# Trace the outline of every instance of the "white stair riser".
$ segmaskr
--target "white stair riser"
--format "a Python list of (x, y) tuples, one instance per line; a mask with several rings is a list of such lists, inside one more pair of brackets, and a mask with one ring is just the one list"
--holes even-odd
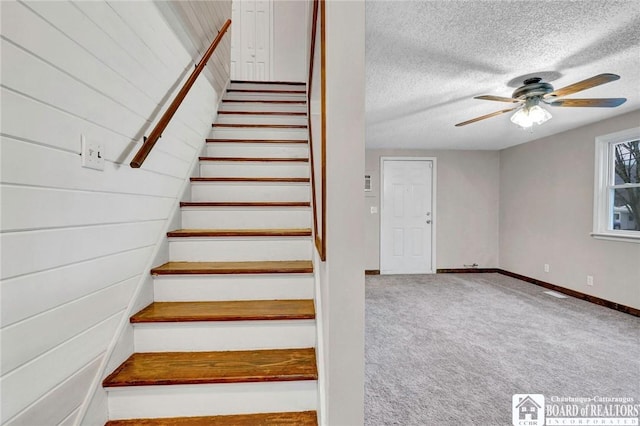
[(207, 208), (188, 207), (182, 209), (182, 227), (189, 229), (205, 228), (232, 229), (261, 229), (304, 228), (311, 228), (311, 210), (307, 207), (288, 208), (288, 207), (279, 208), (259, 207), (246, 209), (233, 207)]
[(306, 101), (307, 97), (306, 93), (270, 93), (248, 92), (227, 92), (224, 97), (225, 100), (264, 100), (287, 101)]
[(108, 397), (109, 417), (113, 420), (133, 418), (147, 418), (241, 414), (268, 412), (284, 412), (317, 410), (317, 381), (304, 381), (191, 385), (146, 386), (115, 388), (108, 388)]
[(247, 115), (243, 114), (241, 115), (219, 114), (216, 119), (215, 123), (226, 124), (262, 124), (307, 125), (308, 123), (306, 116), (275, 115)]
[(312, 250), (311, 237), (270, 237), (238, 238), (169, 238), (169, 249), (171, 261), (189, 261), (193, 262), (204, 261), (219, 262), (242, 261), (269, 261), (292, 260), (307, 260), (311, 258)]
[(201, 182), (192, 184), (191, 195), (192, 201), (245, 201), (249, 202), (253, 201), (257, 202), (264, 201), (310, 201), (310, 189), (308, 184), (284, 183), (275, 183), (271, 184), (263, 183), (250, 184), (225, 182), (215, 183), (207, 183)]
[(315, 320), (267, 320), (263, 321), (235, 321), (134, 324), (134, 352), (209, 351), (249, 350), (268, 349), (281, 349), (307, 347), (315, 347)]
[(308, 144), (304, 143), (289, 144), (277, 143), (225, 143), (218, 142), (214, 143), (207, 143), (206, 148), (206, 155), (214, 157), (232, 157), (255, 158), (308, 158), (309, 155)]
[(280, 111), (293, 112), (307, 112), (307, 108), (306, 104), (273, 103), (257, 102), (221, 102), (220, 111), (275, 111), (282, 112)]
[(306, 90), (306, 85), (281, 84), (269, 83), (271, 84), (266, 84), (258, 82), (254, 83), (238, 83), (230, 82), (228, 89), (255, 90), (295, 90), (297, 91), (302, 90)]
[(247, 274), (245, 275), (192, 275), (158, 276), (154, 277), (154, 301), (218, 301), (241, 300), (265, 300), (314, 299), (314, 283), (312, 274)]
[(245, 127), (241, 128), (214, 128), (210, 134), (212, 139), (224, 139), (247, 140), (255, 139), (274, 140), (308, 140), (308, 132), (306, 128), (299, 129), (295, 128), (291, 129), (287, 128), (281, 129), (275, 128), (260, 128)]
[(207, 177), (264, 177), (309, 178), (309, 167), (308, 162), (246, 162), (200, 161), (200, 176)]

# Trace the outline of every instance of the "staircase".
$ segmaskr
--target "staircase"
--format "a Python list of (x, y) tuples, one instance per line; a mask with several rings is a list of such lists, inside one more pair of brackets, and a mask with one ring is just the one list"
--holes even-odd
[(154, 302), (131, 317), (135, 352), (102, 382), (108, 393), (109, 425), (317, 425), (317, 376), (315, 348), (316, 340), (312, 254), (309, 166), (306, 96), (303, 84), (232, 82), (224, 98), (204, 156), (200, 158), (200, 177), (191, 178), (191, 201), (181, 203), (183, 229), (167, 233), (171, 261), (151, 270), (154, 280)]

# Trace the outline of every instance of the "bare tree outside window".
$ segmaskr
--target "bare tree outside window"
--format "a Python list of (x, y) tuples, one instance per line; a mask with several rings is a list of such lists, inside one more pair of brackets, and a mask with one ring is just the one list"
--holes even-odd
[(615, 173), (613, 185), (613, 213), (611, 217), (614, 217), (613, 229), (640, 231), (640, 169), (639, 165), (640, 155), (640, 140), (620, 143), (614, 145), (614, 167)]

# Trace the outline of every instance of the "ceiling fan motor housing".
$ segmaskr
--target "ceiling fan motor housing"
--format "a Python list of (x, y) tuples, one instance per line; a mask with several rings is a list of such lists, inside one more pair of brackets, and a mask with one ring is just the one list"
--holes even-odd
[(536, 77), (530, 78), (524, 81), (524, 86), (519, 87), (513, 92), (512, 97), (516, 99), (526, 100), (527, 98), (536, 97), (541, 97), (546, 94), (553, 92), (554, 88), (551, 84), (544, 82), (543, 83), (541, 78)]

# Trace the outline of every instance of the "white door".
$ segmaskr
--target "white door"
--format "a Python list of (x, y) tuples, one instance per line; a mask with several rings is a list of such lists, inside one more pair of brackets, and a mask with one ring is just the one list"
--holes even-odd
[(239, 66), (241, 62), (241, 22), (239, 0), (234, 0), (232, 3), (232, 14), (231, 37), (231, 46), (230, 75), (231, 80), (242, 80), (241, 76), (242, 74)]
[(380, 252), (380, 271), (384, 274), (434, 273), (433, 256), (433, 180), (434, 160), (400, 160), (382, 159), (381, 225)]
[(232, 29), (231, 52), (231, 79), (238, 80), (263, 81), (270, 80), (271, 31), (272, 33), (271, 18), (272, 0), (233, 0), (232, 5)]

